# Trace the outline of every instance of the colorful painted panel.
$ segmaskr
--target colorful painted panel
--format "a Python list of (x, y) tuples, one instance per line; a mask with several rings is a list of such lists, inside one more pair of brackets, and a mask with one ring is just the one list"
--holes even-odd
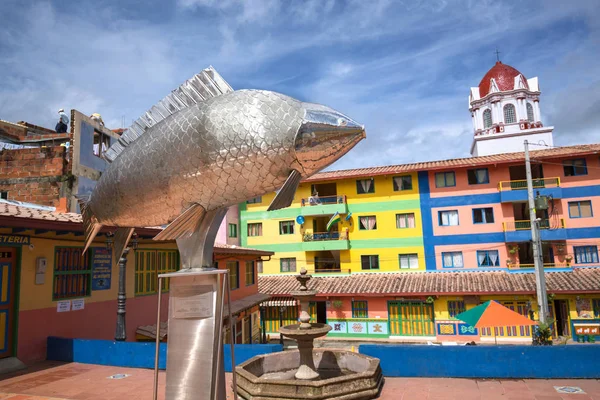
[(379, 322), (368, 322), (368, 332), (369, 334), (378, 335), (388, 335), (388, 330), (387, 321), (383, 321)]
[(458, 334), (460, 335), (473, 336), (479, 336), (478, 329), (474, 327), (467, 324), (458, 324), (457, 326)]
[(4, 264), (0, 264), (0, 305), (8, 305), (10, 301), (10, 282), (11, 276), (10, 278), (11, 265), (7, 263), (2, 263)]
[(368, 332), (367, 322), (354, 321), (350, 321), (348, 327), (348, 333), (351, 334), (367, 334)]
[(443, 336), (455, 336), (456, 334), (456, 328), (455, 330), (456, 325), (453, 323), (441, 323), (437, 325), (437, 331), (438, 335)]
[(8, 314), (8, 310), (0, 310), (0, 356), (4, 356), (9, 350), (8, 341), (10, 330)]
[(347, 322), (345, 321), (331, 321), (327, 323), (332, 327), (331, 333), (336, 334), (344, 334), (348, 333), (347, 330)]

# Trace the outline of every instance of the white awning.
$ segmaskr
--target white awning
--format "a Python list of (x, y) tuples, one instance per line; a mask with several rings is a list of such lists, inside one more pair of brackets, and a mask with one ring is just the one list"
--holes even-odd
[(293, 307), (297, 305), (297, 300), (290, 297), (274, 297), (267, 301), (263, 302), (259, 305), (269, 307), (279, 307), (284, 306), (289, 307)]

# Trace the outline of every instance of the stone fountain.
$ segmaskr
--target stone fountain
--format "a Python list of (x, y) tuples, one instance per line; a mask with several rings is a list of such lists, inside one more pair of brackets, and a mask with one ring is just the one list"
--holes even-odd
[(330, 349), (314, 349), (314, 339), (324, 336), (332, 329), (329, 325), (320, 323), (311, 323), (308, 308), (309, 302), (318, 292), (307, 289), (307, 284), (311, 277), (304, 268), (296, 278), (300, 283), (300, 290), (289, 293), (300, 302), (300, 323), (280, 327), (279, 333), (298, 342), (298, 350), (267, 354), (252, 358), (236, 367), (237, 385), (237, 395), (246, 400), (284, 400), (307, 399), (368, 400), (377, 397), (383, 384), (383, 379), (378, 359), (349, 351)]

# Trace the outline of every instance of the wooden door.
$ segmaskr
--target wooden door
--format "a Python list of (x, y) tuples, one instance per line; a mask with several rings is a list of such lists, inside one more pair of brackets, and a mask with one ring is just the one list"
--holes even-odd
[(15, 270), (16, 250), (8, 248), (0, 248), (0, 358), (9, 357), (13, 355), (13, 343), (14, 339), (13, 335), (15, 318), (15, 306), (14, 302), (15, 296)]

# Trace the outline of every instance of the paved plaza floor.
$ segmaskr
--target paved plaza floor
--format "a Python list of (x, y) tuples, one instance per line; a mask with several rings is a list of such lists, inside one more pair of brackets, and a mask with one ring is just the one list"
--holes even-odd
[[(149, 370), (71, 363), (66, 364), (46, 362), (20, 373), (10, 375), (0, 376), (0, 399), (23, 400), (152, 400), (153, 371)], [(424, 378), (387, 378), (380, 399), (395, 400), (425, 399), (432, 400), (475, 400), (552, 400), (566, 399), (587, 400), (591, 399), (600, 400), (600, 380), (499, 380)], [(586, 393), (560, 394), (555, 387), (575, 387)], [(165, 376), (161, 371), (159, 383), (159, 393), (163, 392)], [(231, 383), (231, 374), (227, 374), (229, 388)], [(228, 391), (228, 399), (233, 399), (232, 392)], [(159, 399), (164, 399), (164, 395), (159, 395)], [(565, 389), (570, 392), (577, 389)]]

